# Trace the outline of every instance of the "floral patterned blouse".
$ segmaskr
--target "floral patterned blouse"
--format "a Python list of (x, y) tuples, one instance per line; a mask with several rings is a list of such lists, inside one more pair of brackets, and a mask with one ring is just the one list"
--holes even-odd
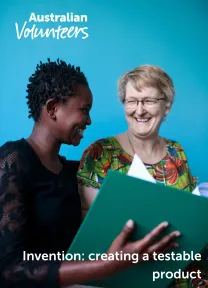
[[(110, 138), (101, 139), (90, 145), (83, 154), (78, 173), (78, 182), (86, 186), (90, 186), (94, 188), (100, 188), (109, 169), (116, 170), (119, 172), (127, 174), (132, 162), (133, 157), (124, 151), (120, 144), (115, 137), (108, 137)], [(159, 162), (155, 164), (150, 164), (144, 163), (150, 174), (155, 178), (157, 182), (171, 187), (190, 192), (196, 187), (197, 178), (191, 176), (186, 156), (181, 145), (177, 142), (165, 139), (166, 142), (167, 152), (166, 156)]]
[[(115, 170), (119, 172), (127, 174), (132, 163), (133, 157), (124, 151), (120, 144), (115, 137), (107, 137), (99, 140), (90, 145), (84, 152), (80, 164), (77, 176), (78, 183), (82, 185), (99, 189), (101, 186), (109, 169)], [(167, 154), (162, 160), (155, 164), (151, 164), (144, 163), (150, 174), (156, 179), (157, 183), (189, 192), (192, 192), (196, 186), (197, 182), (197, 178), (191, 175), (186, 155), (183, 148), (178, 142), (166, 139), (165, 139), (167, 150)], [(191, 263), (187, 270), (196, 270), (200, 269), (202, 272), (201, 279), (194, 279), (190, 280), (184, 279), (175, 280), (169, 287), (174, 288), (187, 288), (191, 287), (198, 288), (198, 287), (202, 288), (208, 287), (208, 262), (207, 259), (196, 263)]]

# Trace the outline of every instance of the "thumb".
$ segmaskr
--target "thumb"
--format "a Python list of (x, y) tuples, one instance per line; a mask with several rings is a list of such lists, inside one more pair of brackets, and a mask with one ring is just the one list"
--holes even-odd
[(116, 241), (116, 245), (119, 245), (117, 246), (122, 247), (127, 241), (134, 229), (134, 224), (133, 219), (132, 221), (131, 219), (127, 221), (119, 235), (117, 237), (115, 241)]

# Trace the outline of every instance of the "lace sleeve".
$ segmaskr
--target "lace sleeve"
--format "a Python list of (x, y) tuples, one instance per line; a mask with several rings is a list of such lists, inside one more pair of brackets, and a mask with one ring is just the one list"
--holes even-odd
[(19, 288), (34, 287), (42, 288), (53, 287), (58, 287), (58, 271), (60, 263), (52, 262), (49, 263), (36, 261), (29, 262), (23, 261), (23, 251), (26, 251), (27, 243), (27, 211), (24, 194), (27, 187), (27, 161), (19, 152), (15, 151), (12, 152), (4, 151), (0, 153), (0, 287)]

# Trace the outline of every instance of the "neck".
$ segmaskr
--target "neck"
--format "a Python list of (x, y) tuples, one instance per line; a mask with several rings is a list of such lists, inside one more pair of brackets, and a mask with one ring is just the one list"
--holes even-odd
[(49, 129), (41, 125), (36, 123), (33, 128), (33, 130), (31, 134), (28, 138), (27, 140), (38, 153), (42, 155), (46, 158), (53, 160), (57, 159), (61, 145), (61, 144), (52, 134), (49, 130)]
[(153, 152), (158, 150), (158, 146), (160, 142), (160, 139), (158, 135), (155, 135), (146, 139), (143, 139), (138, 137), (129, 131), (128, 130), (127, 135), (128, 137), (130, 142), (131, 142), (134, 152), (141, 151), (146, 154), (152, 154)]

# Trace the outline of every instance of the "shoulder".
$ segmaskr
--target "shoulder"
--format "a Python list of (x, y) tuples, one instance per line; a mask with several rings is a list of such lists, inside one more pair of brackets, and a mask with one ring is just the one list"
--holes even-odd
[(178, 158), (181, 160), (184, 166), (184, 172), (185, 170), (188, 174), (189, 179), (191, 184), (191, 188), (192, 190), (196, 187), (198, 180), (198, 178), (194, 176), (191, 175), (190, 167), (189, 166), (187, 156), (182, 145), (178, 142), (173, 140), (168, 139), (164, 139), (166, 142), (167, 147), (168, 151), (172, 157), (176, 159)]
[(177, 149), (178, 147), (179, 151), (181, 148), (183, 151), (183, 147), (182, 146), (178, 141), (170, 139), (164, 138), (163, 138), (165, 141), (168, 147), (173, 147)]
[(165, 138), (163, 138), (166, 143), (167, 148), (169, 153), (173, 156), (177, 157), (181, 157), (185, 159), (186, 159), (186, 157), (184, 149), (182, 145), (177, 141)]
[(85, 150), (82, 156), (79, 167), (77, 175), (78, 183), (82, 185), (88, 186), (98, 189), (102, 183), (104, 179), (107, 172), (110, 167), (113, 153), (114, 149), (114, 137), (106, 137), (108, 138), (103, 138), (99, 139), (88, 146)]
[(98, 189), (100, 188), (109, 170), (110, 169), (119, 171), (123, 173), (127, 173), (128, 169), (131, 164), (132, 160), (124, 152), (118, 140), (118, 135), (112, 136), (105, 138), (99, 139), (91, 144), (84, 152), (81, 159), (80, 164), (77, 175), (78, 182), (80, 185), (92, 187)]
[(27, 168), (27, 156), (25, 152), (25, 144), (24, 139), (20, 139), (20, 140), (13, 141), (9, 141), (3, 144), (0, 148), (0, 168), (4, 170), (5, 168), (10, 169), (15, 167), (19, 169), (25, 167), (23, 168)]
[(113, 137), (108, 137), (99, 139), (89, 145), (84, 151), (82, 158), (88, 157), (94, 160), (98, 160), (107, 154), (111, 154), (114, 148), (116, 143), (115, 141), (115, 137), (111, 136)]
[(1, 146), (0, 147), (0, 156), (5, 155), (9, 153), (13, 152), (19, 149), (21, 146), (23, 142), (23, 140), (21, 139), (19, 140), (13, 141), (9, 141), (5, 143)]

